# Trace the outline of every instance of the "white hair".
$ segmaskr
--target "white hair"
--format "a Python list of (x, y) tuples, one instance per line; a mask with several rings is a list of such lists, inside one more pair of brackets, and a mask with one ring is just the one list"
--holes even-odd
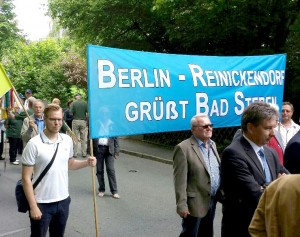
[(205, 117), (209, 118), (207, 114), (201, 113), (195, 115), (191, 118), (190, 122), (190, 126), (192, 127), (196, 125), (198, 123), (197, 120), (198, 117)]
[(279, 110), (279, 106), (277, 104), (273, 103), (269, 103), (271, 107), (277, 110), (278, 112)]

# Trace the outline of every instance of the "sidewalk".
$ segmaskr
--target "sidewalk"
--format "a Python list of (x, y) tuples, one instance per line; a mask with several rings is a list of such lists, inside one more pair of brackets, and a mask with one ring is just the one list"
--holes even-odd
[(120, 137), (119, 141), (120, 143), (120, 151), (123, 153), (135, 156), (160, 162), (168, 164), (172, 164), (172, 160), (173, 150), (167, 147), (162, 146), (150, 143), (144, 141), (136, 140), (126, 137)]
[[(156, 144), (150, 143), (146, 141), (134, 139), (127, 137), (119, 137), (120, 148), (120, 152), (134, 156), (140, 157), (141, 158), (153, 160), (159, 162), (168, 164), (172, 164), (172, 159), (173, 151), (171, 148)], [(3, 153), (3, 158), (5, 155), (7, 161), (9, 162), (9, 156), (8, 154), (9, 144), (7, 140), (5, 150)], [(20, 157), (17, 158), (20, 159)]]

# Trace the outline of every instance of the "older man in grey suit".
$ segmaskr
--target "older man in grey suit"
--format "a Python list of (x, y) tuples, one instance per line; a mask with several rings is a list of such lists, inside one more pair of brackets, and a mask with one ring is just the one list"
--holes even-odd
[(36, 99), (38, 100), (34, 100), (33, 105), (33, 110), (34, 114), (24, 119), (21, 131), (21, 135), (23, 143), (23, 144), (24, 149), (30, 139), (39, 134), (42, 132), (45, 126), (44, 119), (44, 113), (43, 115), (45, 105), (44, 104), (42, 100)]
[(173, 157), (173, 174), (176, 198), (177, 212), (182, 219), (182, 231), (180, 236), (197, 237), (201, 236), (206, 237), (213, 237), (213, 222), (215, 214), (216, 204), (216, 195), (219, 189), (220, 183), (220, 160), (215, 143), (211, 140), (213, 128), (208, 116), (204, 114), (197, 114), (190, 120), (192, 136), (175, 146)]

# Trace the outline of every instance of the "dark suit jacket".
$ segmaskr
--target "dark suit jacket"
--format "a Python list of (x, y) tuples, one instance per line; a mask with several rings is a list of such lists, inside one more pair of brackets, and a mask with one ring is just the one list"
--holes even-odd
[[(109, 151), (112, 156), (119, 156), (120, 149), (119, 144), (119, 139), (116, 137), (110, 137), (112, 138), (108, 138), (108, 141)], [(99, 139), (93, 139), (93, 150), (94, 156), (95, 156), (99, 155), (98, 140)]]
[[(184, 211), (189, 211), (191, 216), (198, 217), (204, 217), (207, 213), (209, 209), (210, 200), (211, 200), (210, 194), (211, 190), (210, 183), (210, 176), (205, 162), (202, 154), (199, 148), (198, 143), (193, 135), (190, 138), (183, 141), (175, 147), (173, 157), (173, 175), (175, 190), (177, 210), (177, 213)], [(218, 153), (216, 149), (215, 143), (213, 143), (212, 148), (214, 153), (217, 159), (220, 164), (220, 159)]]
[(298, 131), (290, 140), (287, 145), (285, 150), (284, 157), (284, 166), (288, 169), (290, 173), (295, 174), (300, 174), (300, 131)]
[[(277, 141), (279, 145), (282, 150), (283, 152), (284, 150), (284, 146), (282, 138), (279, 132), (280, 131), (274, 130), (274, 134)], [(237, 140), (242, 137), (242, 130), (240, 129), (238, 129), (234, 135), (233, 139), (231, 140), (233, 141)]]
[[(242, 136), (231, 144), (224, 150), (221, 165), (221, 173), (222, 187), (225, 193), (225, 200), (223, 204), (222, 237), (248, 237), (248, 227), (259, 200), (263, 192), (262, 188), (265, 184), (265, 175), (261, 164), (255, 152), (249, 142)], [(287, 173), (286, 169), (280, 164), (277, 153), (272, 149), (264, 145), (264, 153), (271, 172), (271, 179), (274, 180), (278, 177), (279, 173)]]

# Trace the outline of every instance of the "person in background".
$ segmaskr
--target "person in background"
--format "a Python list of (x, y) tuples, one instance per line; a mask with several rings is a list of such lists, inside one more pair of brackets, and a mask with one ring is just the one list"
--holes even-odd
[[(87, 117), (88, 109), (87, 102), (83, 100), (82, 99), (81, 94), (77, 93), (75, 97), (75, 101), (71, 104), (70, 109), (70, 114), (73, 115), (72, 127), (73, 131), (78, 138), (80, 138), (81, 142), (81, 147), (82, 157), (85, 158), (87, 154)], [(78, 142), (76, 142), (74, 146), (74, 157), (77, 157), (78, 153)]]
[(33, 102), (33, 111), (34, 113), (29, 118), (27, 117), (24, 119), (21, 131), (21, 135), (23, 143), (23, 144), (24, 149), (26, 145), (29, 140), (33, 137), (41, 133), (45, 126), (44, 121), (44, 113), (43, 115), (44, 107), (44, 102), (38, 99)]
[(32, 99), (36, 99), (32, 96), (32, 92), (31, 89), (26, 89), (25, 92), (25, 96), (26, 98), (24, 104), (25, 109), (28, 110), (29, 108), (28, 103), (29, 105), (29, 100)]
[(4, 149), (5, 137), (5, 125), (4, 127), (5, 120), (0, 119), (0, 160), (4, 160), (6, 159), (2, 156), (3, 154)]
[[(8, 115), (10, 118), (19, 120), (23, 122), (26, 117), (27, 117), (27, 113), (29, 116), (33, 116), (34, 113), (32, 108), (35, 100), (36, 99), (32, 98), (30, 100), (29, 98), (28, 109), (29, 110), (23, 111), (19, 110), (19, 113), (9, 113)], [(19, 144), (18, 149), (18, 153), (21, 154), (23, 149), (23, 142), (21, 138), (20, 146)], [(22, 133), (22, 131), (20, 132)], [(21, 136), (22, 139), (22, 135)]]
[[(60, 132), (62, 133), (66, 133), (68, 129), (66, 124), (63, 120), (63, 122)], [(52, 101), (52, 104), (56, 104), (56, 105), (60, 106), (61, 103), (59, 99), (58, 98), (54, 98)]]
[(18, 97), (22, 100), (20, 102), (24, 103), (26, 99), (26, 97), (21, 93), (17, 94), (20, 96)]
[(3, 117), (3, 111), (4, 109), (2, 107), (2, 98), (0, 98), (0, 160), (5, 160), (5, 158), (1, 155), (3, 155), (4, 147), (5, 138), (4, 135), (5, 127), (4, 125), (5, 121)]
[(121, 198), (118, 193), (116, 177), (114, 165), (114, 160), (119, 158), (119, 154), (120, 150), (119, 145), (119, 139), (116, 137), (109, 138), (105, 138), (93, 139), (93, 150), (97, 160), (97, 173), (96, 173), (98, 181), (99, 186), (98, 190), (99, 190), (98, 196), (103, 197), (105, 193), (104, 169), (104, 163), (105, 163), (107, 175), (111, 193), (113, 198), (117, 199)]
[[(21, 136), (21, 132), (22, 124), (23, 124), (22, 120), (18, 120), (9, 116), (8, 115), (8, 119), (5, 122), (6, 131), (7, 137), (9, 141), (9, 150), (10, 164), (15, 165), (19, 165), (19, 160), (15, 159), (17, 158), (18, 151), (22, 153), (22, 151), (20, 151), (20, 143), (22, 143)], [(9, 113), (17, 114), (19, 109), (19, 107), (15, 107), (16, 111), (15, 112), (11, 111)]]
[[(63, 237), (69, 213), (69, 207), (71, 200), (68, 187), (68, 170), (75, 170), (90, 166), (94, 167), (96, 163), (95, 157), (90, 157), (86, 160), (77, 160), (73, 158), (73, 144), (72, 140), (68, 135), (58, 133), (62, 126), (63, 116), (63, 112), (61, 107), (55, 104), (49, 104), (44, 111), (45, 129), (39, 135), (31, 138), (24, 150), (22, 157), (22, 179), (24, 187), (24, 191), (29, 204), (29, 215), (31, 226), (31, 237), (46, 237), (49, 228), (49, 236)], [(57, 150), (56, 158), (48, 172), (33, 191), (33, 184), (50, 161), (55, 153), (55, 150)]]
[(269, 147), (273, 148), (276, 152), (278, 156), (281, 165), (285, 164), (284, 163), (284, 157), (283, 159), (284, 153), (284, 147), (281, 135), (280, 134), (277, 130), (274, 129), (274, 135), (266, 145)]
[[(25, 113), (23, 107), (17, 107), (19, 106), (15, 107), (15, 113), (10, 113), (8, 114), (9, 118), (19, 120), (20, 120), (22, 124), (25, 117), (26, 119), (26, 111)], [(17, 154), (21, 155), (23, 150), (23, 144), (22, 139), (17, 139)], [(30, 115), (34, 114), (33, 113), (32, 108), (34, 97), (31, 97), (28, 101), (28, 108), (27, 113)], [(20, 104), (24, 105), (24, 102), (26, 98), (23, 94), (19, 93)], [(25, 109), (25, 106), (24, 107)]]
[[(22, 154), (23, 148), (23, 143), (21, 137), (21, 128), (19, 132), (20, 139), (17, 139), (17, 152), (20, 156)], [(20, 115), (21, 111), (21, 108), (17, 106), (16, 108), (15, 106), (15, 113), (16, 115)], [(20, 120), (21, 126), (22, 129), (23, 120)], [(16, 117), (15, 119), (17, 120)]]
[(283, 102), (282, 107), (282, 114), (281, 121), (276, 128), (278, 130), (281, 135), (283, 141), (284, 149), (291, 138), (300, 130), (300, 126), (293, 121), (292, 118), (294, 110), (294, 109), (293, 105), (289, 102)]
[(290, 140), (287, 145), (285, 150), (284, 157), (284, 166), (288, 169), (290, 173), (295, 174), (300, 174), (300, 131), (298, 131)]
[(15, 118), (24, 121), (24, 120), (27, 116), (28, 113), (29, 116), (33, 115), (34, 111), (33, 110), (33, 104), (36, 99), (32, 97), (32, 99), (31, 97), (28, 101), (28, 110), (27, 108), (26, 112), (22, 110), (19, 111), (19, 114), (15, 114)]
[(53, 104), (56, 104), (60, 106), (60, 100), (58, 98), (54, 98), (52, 101)]
[(212, 126), (213, 126), (208, 116), (204, 114), (197, 114), (190, 121), (192, 136), (175, 146), (173, 154), (173, 176), (176, 200), (177, 210), (178, 215), (182, 218), (182, 230), (179, 237), (196, 237), (200, 236), (207, 237), (214, 237), (213, 224), (217, 201), (217, 193), (219, 192), (220, 180), (220, 159), (215, 144), (211, 139), (213, 131)]
[[(19, 95), (20, 103), (24, 105), (26, 97), (22, 94), (20, 93), (17, 95)], [(19, 111), (20, 114), (23, 110), (24, 111), (22, 107), (21, 107)]]
[(259, 200), (265, 188), (274, 180), (288, 172), (280, 163), (277, 153), (266, 145), (274, 135), (274, 129), (277, 124), (278, 112), (270, 104), (263, 102), (253, 102), (243, 111), (241, 122), (242, 132), (242, 136), (238, 139), (232, 142), (223, 152), (221, 166), (221, 174), (222, 188), (225, 194), (225, 199), (223, 202), (222, 237), (249, 237), (248, 227)]
[(296, 175), (288, 175), (277, 180), (272, 183), (268, 186), (264, 192), (261, 197), (250, 224), (249, 228), (249, 232), (252, 237), (294, 237), (299, 236), (300, 230), (299, 219), (300, 221), (300, 205), (298, 205), (300, 201), (300, 174)]
[(74, 100), (71, 100), (67, 102), (67, 108), (64, 112), (64, 119), (67, 124), (72, 131), (72, 126), (73, 116), (70, 112), (70, 106), (73, 101)]

